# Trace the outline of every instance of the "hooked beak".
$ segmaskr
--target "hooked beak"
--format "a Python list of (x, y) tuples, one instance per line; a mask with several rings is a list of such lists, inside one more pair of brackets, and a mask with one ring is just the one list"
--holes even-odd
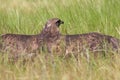
[(63, 20), (62, 22), (61, 20), (61, 24), (64, 24)]

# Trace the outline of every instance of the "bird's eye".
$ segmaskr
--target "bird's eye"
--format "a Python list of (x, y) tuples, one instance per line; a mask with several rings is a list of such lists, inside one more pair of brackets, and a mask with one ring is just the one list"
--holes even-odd
[(56, 23), (57, 26), (59, 27), (61, 23), (61, 20), (58, 20)]

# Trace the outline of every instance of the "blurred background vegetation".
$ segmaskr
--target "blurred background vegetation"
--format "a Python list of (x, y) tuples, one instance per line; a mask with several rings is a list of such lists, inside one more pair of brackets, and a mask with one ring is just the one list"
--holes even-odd
[(66, 1), (68, 0), (0, 0), (0, 33), (16, 33), (31, 34), (35, 34), (40, 33), (46, 21), (50, 18), (57, 17), (61, 19), (65, 22), (65, 24), (61, 26), (61, 33), (66, 34), (76, 34), (90, 32), (101, 32), (101, 33), (113, 35), (119, 37), (120, 25), (120, 1), (118, 0), (101, 0), (103, 1), (97, 0), (75, 0), (77, 1), (70, 0)]

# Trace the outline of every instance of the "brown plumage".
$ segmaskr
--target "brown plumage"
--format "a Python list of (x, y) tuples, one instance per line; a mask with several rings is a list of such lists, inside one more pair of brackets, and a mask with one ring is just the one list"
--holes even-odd
[(89, 57), (89, 54), (86, 54), (88, 50), (90, 54), (91, 53), (95, 53), (92, 55), (96, 56), (106, 53), (108, 53), (108, 55), (113, 52), (117, 52), (119, 50), (120, 46), (120, 40), (114, 37), (108, 35), (104, 35), (96, 32), (92, 32), (92, 33), (81, 34), (73, 35), (67, 35), (65, 36), (66, 46), (66, 55), (70, 54), (68, 53), (73, 53), (77, 55), (77, 53), (82, 53), (87, 57)]
[(0, 47), (0, 51), (3, 53), (8, 53), (9, 58), (12, 59), (16, 60), (20, 57), (26, 56), (29, 57), (34, 57), (37, 53), (38, 50), (40, 50), (38, 49), (42, 47), (42, 43), (43, 45), (46, 41), (50, 42), (48, 41), (52, 39), (50, 38), (54, 39), (56, 38), (56, 34), (60, 33), (59, 32), (58, 29), (59, 31), (58, 27), (61, 26), (59, 25), (63, 23), (60, 19), (56, 18), (51, 18), (53, 19), (49, 19), (46, 23), (45, 26), (40, 34), (34, 35), (30, 35), (14, 34), (7, 34), (1, 35), (0, 39), (1, 39)]
[(56, 36), (60, 36), (55, 40), (54, 39), (54, 43), (51, 44), (52, 43), (47, 43), (50, 44), (50, 47), (51, 52), (61, 56), (67, 56), (71, 55), (71, 53), (75, 55), (73, 56), (78, 56), (80, 54), (81, 56), (81, 54), (85, 56), (85, 57), (89, 57), (90, 54), (86, 54), (89, 52), (89, 53), (93, 53), (94, 56), (98, 56), (100, 53), (100, 55), (102, 54), (103, 55), (104, 53), (108, 53), (108, 55), (113, 52), (118, 52), (118, 51), (120, 47), (120, 40), (114, 37), (108, 35), (104, 35), (96, 32), (92, 32), (92, 33), (79, 34), (71, 35), (62, 35), (60, 34)]
[[(56, 54), (59, 55), (63, 55), (67, 56), (72, 53), (76, 56), (81, 53), (87, 57), (90, 55), (85, 53), (89, 53), (87, 52), (88, 50), (89, 52), (90, 53), (95, 53), (92, 55), (98, 56), (100, 53), (100, 55), (106, 53), (112, 53), (112, 50), (114, 53), (114, 51), (116, 52), (117, 50), (117, 53), (120, 47), (120, 40), (114, 37), (107, 35), (102, 34), (100, 33), (94, 32), (82, 34), (68, 35), (62, 35), (60, 34), (58, 29), (57, 28), (53, 37), (50, 33), (49, 38), (50, 39), (46, 39), (46, 44), (48, 48), (48, 50), (51, 54), (51, 52)], [(50, 30), (46, 31), (49, 32), (49, 31)]]

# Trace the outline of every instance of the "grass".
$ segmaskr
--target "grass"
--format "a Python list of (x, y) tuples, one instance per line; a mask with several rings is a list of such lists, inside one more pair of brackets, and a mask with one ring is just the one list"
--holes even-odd
[[(120, 34), (120, 1), (118, 0), (0, 0), (0, 34), (8, 33), (29, 34), (35, 34), (40, 33), (46, 21), (50, 18), (57, 17), (61, 19), (66, 23), (60, 27), (60, 32), (63, 34), (77, 34), (89, 32), (100, 32), (102, 33), (111, 35), (116, 37), (119, 38)], [(44, 53), (37, 58), (36, 58), (34, 63), (29, 63), (25, 65), (21, 65), (18, 61), (18, 63), (14, 65), (10, 64), (6, 61), (3, 63), (1, 58), (0, 61), (0, 80), (119, 80), (120, 78), (120, 60), (119, 55), (115, 55), (114, 59), (112, 58), (102, 58), (94, 60), (93, 60), (89, 63), (88, 63), (83, 59), (76, 61), (76, 59), (72, 58), (66, 60), (55, 56), (55, 60), (54, 64), (51, 64), (51, 61), (46, 60), (44, 57)]]

